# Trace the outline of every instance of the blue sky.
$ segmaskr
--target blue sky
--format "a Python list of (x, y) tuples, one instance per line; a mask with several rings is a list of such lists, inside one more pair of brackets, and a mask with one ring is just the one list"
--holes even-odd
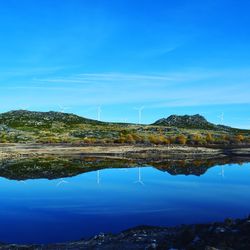
[(51, 1), (17, 0), (1, 1), (0, 8), (0, 112), (16, 109), (25, 109), (46, 111), (51, 110), (62, 110), (93, 118), (97, 118), (97, 106), (101, 106), (101, 119), (107, 121), (118, 121), (137, 122), (138, 116), (137, 108), (143, 106), (142, 123), (148, 123), (171, 114), (202, 114), (209, 120), (216, 123), (221, 123), (220, 114), (224, 113), (223, 123), (233, 126), (250, 128), (250, 28), (249, 1), (216, 0), (206, 1), (128, 0), (124, 1), (106, 0), (55, 0)]

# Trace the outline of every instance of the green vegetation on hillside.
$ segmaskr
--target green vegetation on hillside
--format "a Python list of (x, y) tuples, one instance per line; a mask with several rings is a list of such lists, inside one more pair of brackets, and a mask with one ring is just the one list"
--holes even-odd
[(250, 130), (241, 130), (219, 125), (215, 125), (206, 121), (204, 117), (198, 115), (192, 116), (171, 116), (166, 119), (162, 119), (151, 125), (140, 125), (102, 122), (84, 118), (76, 115), (57, 112), (34, 112), (21, 110), (8, 112), (0, 115), (0, 143), (61, 143), (86, 144), (111, 144), (115, 143), (124, 144), (146, 144), (163, 145), (176, 144), (187, 145), (240, 144), (250, 144)]

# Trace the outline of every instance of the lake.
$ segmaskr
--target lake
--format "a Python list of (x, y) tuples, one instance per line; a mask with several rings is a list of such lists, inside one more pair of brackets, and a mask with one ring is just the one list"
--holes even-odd
[[(183, 169), (186, 166), (168, 166), (167, 170), (161, 167), (156, 167), (149, 164), (133, 164), (128, 167), (117, 166), (113, 169), (112, 162), (98, 170), (74, 173), (70, 172), (70, 177), (64, 173), (58, 177), (49, 175), (51, 180), (43, 178), (49, 171), (44, 172), (38, 180), (35, 174), (31, 179), (24, 177), (13, 176), (12, 164), (6, 167), (2, 164), (0, 175), (0, 192), (1, 201), (0, 212), (0, 241), (15, 243), (41, 243), (62, 242), (76, 240), (102, 232), (116, 232), (140, 225), (156, 225), (165, 226), (189, 223), (202, 223), (223, 220), (227, 217), (244, 217), (250, 213), (250, 163), (232, 163), (221, 165), (206, 166), (204, 171), (192, 172), (203, 167), (201, 166)], [(14, 169), (23, 163), (17, 162)], [(100, 160), (95, 164), (100, 165)], [(62, 172), (61, 168), (56, 170)]]

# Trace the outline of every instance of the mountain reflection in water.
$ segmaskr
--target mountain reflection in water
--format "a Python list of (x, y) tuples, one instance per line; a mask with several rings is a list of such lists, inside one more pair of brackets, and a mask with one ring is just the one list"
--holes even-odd
[(161, 171), (167, 172), (172, 175), (194, 175), (199, 176), (205, 174), (208, 169), (217, 165), (234, 164), (234, 163), (241, 164), (248, 162), (250, 162), (250, 159), (246, 158), (231, 158), (227, 157), (221, 158), (186, 160), (178, 160), (170, 159), (163, 161), (143, 161), (114, 158), (78, 157), (55, 157), (52, 156), (48, 157), (26, 158), (11, 159), (7, 159), (0, 161), (0, 176), (6, 178), (15, 180), (38, 179), (42, 178), (51, 179), (70, 177), (89, 172), (105, 169), (143, 167), (150, 166)]
[(103, 232), (116, 232), (140, 225), (156, 225), (163, 226), (218, 221), (223, 220), (227, 217), (244, 217), (250, 212), (250, 181), (250, 165), (246, 159), (233, 159), (225, 158), (205, 160), (193, 160), (179, 161), (175, 160), (157, 161), (137, 161), (106, 158), (74, 157), (62, 158), (52, 157), (42, 158), (34, 158), (6, 159), (0, 162), (0, 193), (1, 200), (0, 217), (2, 227), (0, 227), (0, 241), (16, 243), (39, 243), (71, 241)]

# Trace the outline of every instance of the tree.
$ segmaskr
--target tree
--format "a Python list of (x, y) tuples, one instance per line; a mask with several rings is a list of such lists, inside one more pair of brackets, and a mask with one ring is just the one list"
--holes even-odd
[(131, 143), (131, 144), (135, 143), (135, 141), (132, 135), (131, 134), (127, 134), (125, 138), (125, 142), (127, 143)]
[(153, 135), (149, 135), (148, 140), (149, 138), (150, 143), (154, 144), (158, 144), (159, 142), (158, 138), (156, 137), (158, 136)]
[(207, 143), (212, 143), (214, 141), (213, 137), (211, 133), (209, 133), (205, 136), (207, 137), (205, 138)]
[(7, 137), (6, 133), (1, 133), (0, 136), (0, 142), (2, 143), (6, 143), (8, 140), (7, 141)]
[(140, 143), (144, 141), (144, 138), (135, 133), (133, 133), (131, 134), (133, 138), (136, 143)]
[(122, 144), (126, 142), (126, 140), (125, 136), (119, 135), (121, 136), (117, 139), (113, 141), (116, 143), (122, 143)]
[(176, 142), (179, 144), (185, 145), (187, 141), (187, 140), (186, 136), (182, 135), (180, 135), (176, 137)]
[(202, 138), (200, 134), (195, 134), (191, 136), (190, 139), (190, 143), (199, 145), (200, 144), (202, 143)]
[(222, 135), (222, 139), (225, 141), (230, 141), (230, 136), (228, 135)]
[(165, 144), (169, 145), (170, 144), (170, 140), (166, 137), (162, 135), (160, 137), (159, 135), (159, 140), (161, 144)]
[(235, 138), (236, 142), (242, 142), (244, 140), (244, 136), (240, 134), (238, 136), (237, 134)]
[(96, 142), (96, 139), (92, 137), (92, 138), (87, 137), (83, 139), (83, 142), (87, 144), (91, 144)]

